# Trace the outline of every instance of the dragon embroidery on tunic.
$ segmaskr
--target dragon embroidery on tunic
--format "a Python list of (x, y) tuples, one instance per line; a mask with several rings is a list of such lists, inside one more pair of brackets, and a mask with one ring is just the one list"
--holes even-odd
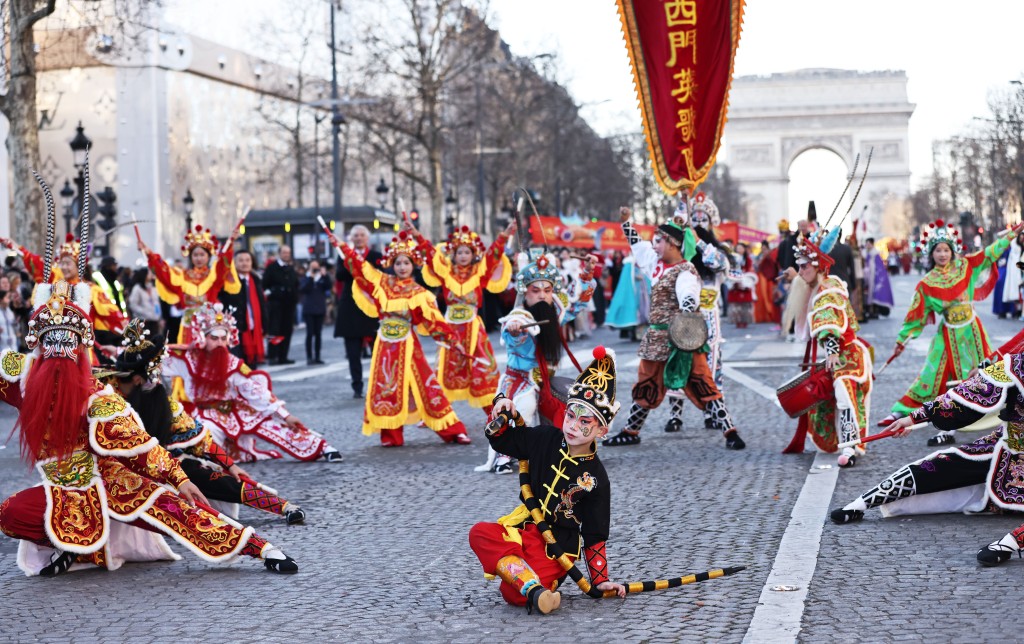
[(590, 492), (596, 487), (597, 482), (589, 472), (584, 472), (581, 476), (577, 477), (576, 483), (560, 493), (561, 501), (555, 509), (555, 513), (562, 513), (565, 517), (573, 519), (578, 524), (582, 523), (574, 514), (574, 506), (578, 499), (576, 497), (582, 492)]

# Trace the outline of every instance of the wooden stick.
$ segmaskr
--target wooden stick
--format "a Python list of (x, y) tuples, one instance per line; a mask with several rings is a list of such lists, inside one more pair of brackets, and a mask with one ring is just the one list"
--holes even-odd
[[(886, 430), (876, 434), (867, 436), (862, 439), (841, 443), (837, 445), (837, 449), (843, 449), (849, 447), (853, 447), (862, 443), (872, 442), (878, 440), (894, 436), (896, 435), (896, 430)], [(906, 430), (910, 431), (928, 426), (931, 423), (923, 422), (909, 426)]]

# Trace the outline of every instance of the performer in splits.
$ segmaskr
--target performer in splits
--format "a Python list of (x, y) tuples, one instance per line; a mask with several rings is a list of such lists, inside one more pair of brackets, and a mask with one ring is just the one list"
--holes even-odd
[(151, 340), (142, 320), (134, 319), (129, 322), (122, 342), (123, 350), (118, 356), (108, 380), (140, 416), (144, 429), (177, 459), (185, 473), (207, 498), (227, 503), (241, 504), (266, 512), (283, 516), (289, 524), (302, 523), (306, 513), (296, 505), (268, 491), (258, 483), (228, 455), (222, 446), (214, 442), (208, 429), (185, 412), (181, 404), (170, 399), (160, 379), (164, 348), (162, 340)]
[(137, 248), (146, 255), (149, 267), (153, 271), (161, 300), (171, 305), (184, 309), (177, 342), (189, 345), (192, 341), (190, 320), (193, 313), (203, 304), (217, 302), (221, 291), (230, 295), (240, 294), (241, 284), (233, 264), (233, 247), (240, 230), (235, 230), (224, 245), (223, 252), (219, 252), (219, 242), (211, 232), (198, 224), (193, 231), (186, 231), (181, 251), (189, 263), (189, 268), (183, 269), (171, 265), (139, 239)]
[[(907, 391), (892, 407), (892, 412), (878, 423), (885, 426), (946, 391), (949, 382), (964, 380), (991, 351), (988, 336), (971, 303), (987, 297), (993, 290), (998, 276), (993, 265), (1010, 244), (1010, 239), (1003, 235), (982, 251), (963, 256), (959, 234), (954, 227), (938, 220), (923, 230), (918, 249), (926, 257), (930, 270), (918, 284), (902, 327), (898, 335), (893, 357), (900, 356), (907, 342), (921, 334), (929, 321), (939, 317), (939, 331), (933, 338), (921, 372)], [(955, 443), (955, 431), (944, 431), (928, 440), (928, 444), (934, 446)], [(1011, 237), (1024, 230), (1024, 225), (1019, 225), (1012, 230)]]
[[(960, 429), (977, 422), (982, 416), (997, 413), (1002, 423), (995, 431), (969, 444), (946, 448), (902, 467), (858, 498), (830, 515), (833, 522), (842, 524), (862, 520), (867, 509), (878, 507), (884, 517), (914, 514), (999, 512), (1006, 511), (1024, 512), (1024, 496), (1021, 492), (1021, 472), (1024, 468), (1024, 354), (1010, 354), (932, 401), (926, 402), (908, 416), (891, 423), (887, 429), (894, 430), (901, 436), (909, 434), (914, 424), (928, 422), (943, 431)], [(1024, 525), (978, 551), (977, 558), (984, 565), (997, 565), (1024, 548)]]
[[(538, 494), (545, 520), (550, 525), (557, 544), (573, 561), (583, 555), (586, 559), (591, 584), (601, 591), (615, 591), (619, 597), (626, 597), (625, 587), (610, 580), (606, 551), (610, 522), (610, 480), (596, 452), (597, 441), (605, 435), (620, 405), (615, 399), (616, 377), (614, 355), (602, 347), (594, 349), (594, 359), (571, 386), (561, 428), (548, 424), (518, 427), (509, 422), (488, 425), (488, 439), (496, 451), (529, 461), (531, 486)], [(507, 603), (548, 614), (560, 606), (561, 595), (556, 590), (567, 573), (549, 549), (525, 505), (519, 505), (512, 513), (493, 522), (476, 523), (470, 530), (469, 543), (487, 576), (501, 578), (500, 593)], [(491, 417), (513, 418), (518, 413), (514, 401), (498, 393)]]
[(340, 462), (343, 456), (318, 433), (308, 429), (283, 407), (285, 403), (272, 394), (269, 375), (262, 371), (249, 369), (239, 358), (229, 353), (229, 347), (237, 345), (239, 341), (235, 318), (219, 302), (212, 304), (208, 302), (196, 308), (190, 318), (188, 336), (193, 340), (188, 347), (171, 349), (163, 362), (162, 372), (165, 377), (175, 379), (171, 395), (183, 405), (186, 411), (210, 429), (216, 442), (228, 447), (239, 461), (249, 462), (260, 459), (281, 458), (282, 454), (275, 449), (260, 449), (258, 440), (267, 441), (296, 459), (310, 461), (321, 458), (329, 462)]
[[(623, 430), (602, 442), (609, 447), (640, 444), (640, 432), (651, 410), (657, 408), (665, 398), (666, 390), (664, 379), (666, 363), (673, 352), (669, 339), (669, 324), (680, 311), (697, 311), (700, 297), (700, 279), (694, 266), (683, 258), (696, 252), (695, 234), (686, 226), (685, 209), (680, 208), (672, 220), (658, 227), (653, 244), (642, 239), (630, 222), (631, 210), (624, 206), (620, 211), (623, 231), (631, 246), (637, 265), (652, 280), (651, 301), (651, 323), (646, 331), (638, 352), (640, 359), (638, 381), (632, 392), (633, 402)], [(695, 351), (690, 354), (689, 373), (679, 374), (687, 397), (710, 417), (715, 427), (723, 432), (727, 449), (742, 450), (745, 445), (734, 425), (711, 372), (705, 351)]]
[[(296, 562), (252, 531), (226, 522), (192, 504), (207, 501), (174, 459), (144, 431), (134, 410), (108, 386), (101, 385), (92, 375), (86, 349), (95, 342), (89, 316), (91, 293), (83, 284), (73, 285), (61, 280), (49, 284), (56, 214), (50, 190), (40, 182), (47, 194), (48, 220), (43, 279), (33, 293), (33, 309), (25, 341), (31, 355), (5, 350), (0, 355), (0, 398), (19, 409), (19, 440), (23, 459), (35, 463), (43, 484), (21, 491), (0, 503), (0, 531), (22, 542), (19, 547), (18, 565), (29, 575), (53, 576), (67, 571), (78, 560), (115, 570), (127, 559), (142, 560), (176, 558), (162, 540), (146, 542), (122, 523), (170, 536), (197, 556), (220, 563), (244, 555), (263, 560), (267, 569), (278, 573), (297, 573)], [(88, 208), (83, 211), (83, 230), (90, 231)], [(80, 256), (78, 270), (84, 272), (85, 257)]]
[[(576, 287), (580, 297), (573, 299), (567, 294), (552, 255), (542, 253), (541, 249), (531, 249), (532, 259), (524, 252), (518, 257), (520, 269), (516, 276), (516, 289), (522, 299), (507, 316), (500, 319), (502, 326), (502, 343), (506, 348), (508, 358), (497, 391), (513, 401), (528, 424), (538, 424), (541, 420), (557, 427), (564, 415), (564, 406), (552, 393), (552, 380), (562, 356), (562, 326), (571, 323), (592, 298), (595, 286), (592, 274), (595, 258), (589, 258)], [(512, 457), (496, 452), (489, 445), (487, 462), (475, 468), (476, 471), (491, 471), (501, 474), (512, 474), (515, 469)]]
[(457, 417), (425, 358), (414, 327), (430, 335), (440, 344), (459, 352), (459, 344), (447, 344), (454, 333), (441, 315), (433, 294), (414, 281), (413, 268), (423, 265), (424, 257), (415, 239), (404, 230), (387, 247), (381, 267), (394, 269), (394, 276), (383, 273), (327, 231), (333, 245), (342, 252), (346, 268), (354, 277), (353, 295), (359, 308), (368, 315), (380, 318), (380, 325), (374, 346), (362, 428), (363, 434), (368, 436), (379, 432), (382, 447), (395, 447), (404, 445), (403, 427), (420, 419), (446, 443), (467, 444), (472, 443), (463, 424)]
[[(870, 350), (866, 342), (856, 335), (859, 328), (850, 300), (846, 283), (828, 273), (834, 262), (828, 254), (842, 230), (837, 226), (831, 233), (826, 232), (820, 247), (808, 238), (800, 237), (796, 243), (795, 254), (799, 277), (808, 287), (808, 297), (790, 304), (796, 307), (795, 328), (796, 337), (807, 341), (806, 362), (816, 362), (819, 347), (826, 356), (826, 366), (831, 374), (834, 392), (831, 397), (800, 417), (798, 430), (784, 453), (802, 453), (808, 430), (816, 447), (824, 452), (835, 453), (839, 444), (866, 437), (872, 385), (872, 366)], [(852, 447), (844, 447), (838, 458), (839, 467), (852, 467), (865, 452), (863, 443)], [(813, 233), (810, 237), (817, 239), (820, 233)]]
[(437, 378), (445, 395), (451, 402), (465, 400), (472, 406), (490, 413), (490, 405), (498, 386), (498, 372), (494, 352), (477, 309), (482, 305), (484, 288), (493, 293), (503, 293), (512, 277), (512, 267), (504, 251), (510, 235), (516, 231), (514, 222), (498, 235), (489, 248), (485, 247), (477, 234), (465, 226), (451, 231), (446, 242), (435, 249), (406, 218), (405, 229), (415, 236), (426, 259), (423, 269), (423, 279), (429, 287), (441, 287), (446, 307), (445, 320), (454, 332), (447, 344), (460, 346), (458, 351), (442, 345), (438, 351)]

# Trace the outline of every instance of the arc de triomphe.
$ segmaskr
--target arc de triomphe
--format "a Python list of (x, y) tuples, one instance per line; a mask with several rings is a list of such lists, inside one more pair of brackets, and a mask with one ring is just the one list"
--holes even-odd
[[(805, 69), (792, 72), (735, 78), (732, 85), (728, 122), (725, 130), (726, 162), (745, 194), (749, 224), (773, 232), (780, 218), (802, 218), (807, 204), (788, 204), (789, 169), (794, 160), (808, 149), (823, 148), (836, 153), (846, 164), (848, 173), (857, 153), (861, 154), (860, 176), (869, 149), (874, 148), (870, 172), (853, 213), (860, 215), (864, 204), (869, 206), (865, 217), (868, 233), (876, 236), (907, 234), (904, 211), (910, 192), (909, 177), (908, 123), (915, 107), (907, 99), (907, 77), (903, 71), (862, 72), (832, 69)], [(839, 195), (823, 195), (817, 206), (828, 214)]]

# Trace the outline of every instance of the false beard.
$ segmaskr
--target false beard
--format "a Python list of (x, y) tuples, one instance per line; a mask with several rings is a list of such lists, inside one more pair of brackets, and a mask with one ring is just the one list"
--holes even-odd
[(554, 305), (543, 301), (540, 301), (531, 306), (527, 305), (526, 308), (537, 322), (547, 321), (547, 323), (539, 326), (539, 334), (535, 336), (535, 340), (548, 364), (553, 367), (557, 366), (561, 359), (562, 355), (561, 330), (558, 313)]
[(227, 347), (219, 346), (210, 351), (198, 349), (197, 372), (193, 376), (197, 401), (220, 400), (225, 396), (227, 389), (228, 370), (230, 355)]
[(74, 361), (64, 358), (39, 359), (32, 365), (25, 384), (25, 390), (16, 429), (20, 429), (20, 443), (22, 459), (30, 463), (42, 458), (65, 458), (84, 442), (84, 418), (88, 401), (94, 389), (94, 380), (91, 373), (91, 365), (84, 350)]

